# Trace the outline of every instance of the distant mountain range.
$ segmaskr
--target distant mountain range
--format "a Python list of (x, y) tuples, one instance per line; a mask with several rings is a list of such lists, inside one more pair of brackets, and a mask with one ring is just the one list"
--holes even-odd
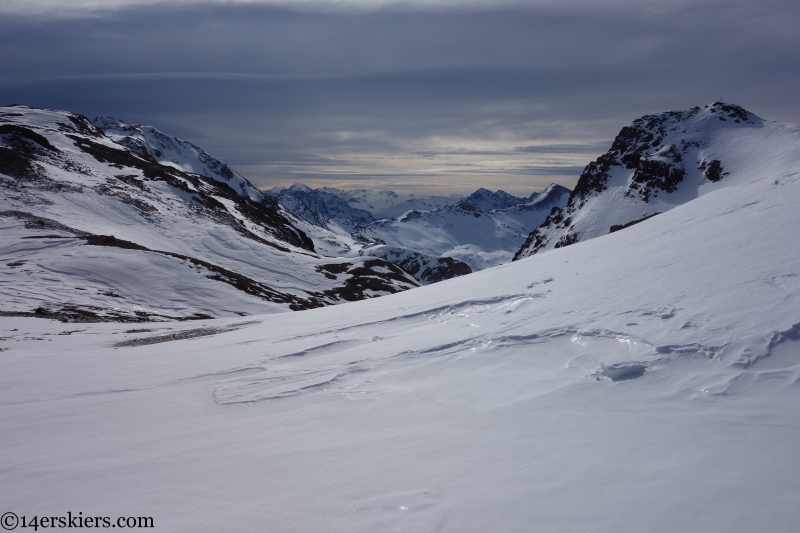
[[(332, 220), (344, 225), (367, 224), (381, 219), (396, 218), (410, 210), (428, 211), (456, 203), (464, 198), (460, 195), (440, 196), (430, 195), (400, 194), (386, 190), (372, 190), (364, 189), (348, 191), (325, 187), (318, 189), (312, 189), (302, 184), (295, 184), (290, 187), (275, 187), (267, 192), (275, 197), (284, 205), (301, 214), (306, 213), (316, 220), (321, 227), (325, 227), (325, 220)], [(323, 215), (321, 219), (316, 215)]]
[[(570, 191), (560, 185), (551, 185), (544, 190), (517, 204), (507, 205), (517, 199), (500, 191), (492, 193), (483, 189), (454, 204), (430, 211), (409, 211), (398, 218), (378, 221), (355, 229), (354, 234), (370, 243), (363, 252), (385, 257), (385, 248), (413, 250), (434, 257), (449, 257), (467, 264), (474, 271), (509, 262), (531, 231), (539, 226), (555, 207), (564, 207)], [(487, 209), (479, 207), (476, 203), (488, 207), (498, 205), (503, 207)]]
[[(353, 239), (350, 251), (340, 248), (339, 253), (346, 255), (359, 254), (385, 258), (412, 274), (422, 283), (439, 281), (510, 261), (530, 232), (541, 224), (554, 207), (564, 207), (570, 190), (555, 184), (526, 198), (513, 196), (501, 190), (494, 192), (482, 188), (467, 196), (436, 196), (402, 195), (389, 191), (343, 191), (331, 188), (312, 189), (302, 184), (296, 184), (288, 188), (276, 188), (269, 191), (279, 202), (314, 225), (343, 236), (348, 233)], [(309, 229), (308, 234), (314, 238), (314, 231)]]

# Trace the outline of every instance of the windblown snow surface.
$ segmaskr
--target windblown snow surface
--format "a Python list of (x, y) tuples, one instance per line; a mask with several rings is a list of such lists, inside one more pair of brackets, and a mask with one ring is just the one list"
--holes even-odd
[(101, 516), (154, 516), (155, 531), (406, 532), (791, 532), (800, 521), (800, 256), (800, 129), (784, 126), (782, 135), (756, 136), (736, 147), (751, 154), (750, 164), (735, 166), (711, 191), (633, 227), (505, 265), (382, 298), (299, 312), (183, 323), (147, 324), (148, 332), (110, 323), (76, 325), (23, 317), (0, 318), (0, 502), (19, 515), (80, 513)]

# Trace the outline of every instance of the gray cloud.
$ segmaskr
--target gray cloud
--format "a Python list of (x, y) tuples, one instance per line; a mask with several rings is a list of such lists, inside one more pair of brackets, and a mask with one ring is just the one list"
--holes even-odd
[(691, 107), (720, 99), (737, 103), (768, 119), (800, 122), (800, 55), (795, 25), (800, 7), (791, 1), (663, 2), (645, 10), (634, 4), (601, 5), (597, 2), (498, 8), (477, 5), (423, 9), (406, 6), (356, 10), (291, 9), (274, 5), (230, 4), (149, 5), (61, 18), (4, 14), (0, 19), (0, 102), (68, 109), (92, 116), (110, 114), (131, 122), (148, 123), (200, 145), (230, 163), (261, 186), (311, 179), (329, 182), (370, 181), (382, 186), (440, 189), (479, 186), (511, 189), (543, 187), (551, 174), (573, 184), (582, 165), (605, 149), (621, 126), (644, 113)]

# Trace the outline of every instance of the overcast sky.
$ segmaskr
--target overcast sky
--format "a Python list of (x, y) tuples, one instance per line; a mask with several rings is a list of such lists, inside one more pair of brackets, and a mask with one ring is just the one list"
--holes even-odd
[(493, 2), (445, 0), (398, 2), (358, 0), (273, 2), (263, 1), (218, 2), (129, 0), (3, 0), (0, 4), (0, 105), (16, 103), (75, 111), (91, 117), (110, 114), (131, 123), (148, 124), (192, 142), (225, 161), (261, 188), (302, 182), (315, 187), (386, 188), (407, 192), (469, 192), (481, 186), (526, 195), (554, 181), (572, 187), (585, 164), (607, 150), (620, 127), (645, 114), (706, 104), (718, 100), (736, 103), (768, 120), (800, 123), (800, 2), (783, 0), (675, 1), (582, 0)]

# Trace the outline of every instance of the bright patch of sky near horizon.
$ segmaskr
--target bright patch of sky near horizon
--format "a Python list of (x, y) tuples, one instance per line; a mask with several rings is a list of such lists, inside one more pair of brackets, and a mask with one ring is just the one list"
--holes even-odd
[(0, 102), (70, 110), (91, 116), (112, 115), (131, 123), (149, 124), (194, 143), (227, 162), (261, 188), (302, 182), (314, 187), (387, 188), (400, 192), (467, 193), (481, 186), (526, 195), (553, 182), (572, 187), (584, 165), (606, 151), (619, 128), (644, 114), (726, 100), (773, 121), (800, 122), (800, 66), (799, 5), (782, 0), (682, 1), (641, 3), (586, 0), (481, 2), (477, 1), (306, 1), (160, 2), (147, 0), (93, 1), (14, 0), (0, 4)]

